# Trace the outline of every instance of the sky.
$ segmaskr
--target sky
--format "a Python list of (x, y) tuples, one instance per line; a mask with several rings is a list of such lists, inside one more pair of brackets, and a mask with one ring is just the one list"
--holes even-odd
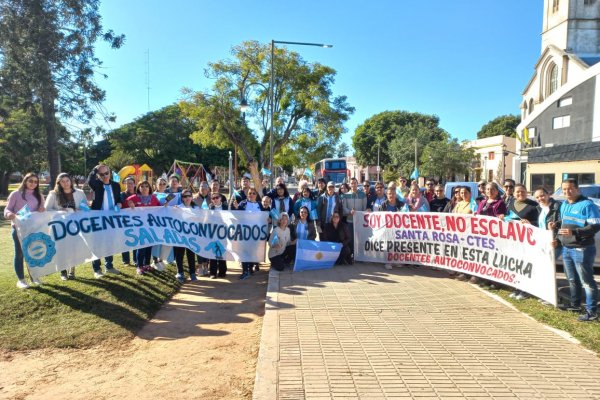
[(341, 140), (351, 146), (355, 129), (372, 115), (388, 110), (401, 110), (438, 115), (440, 126), (461, 141), (475, 139), (477, 131), (486, 123), (499, 115), (520, 114), (521, 93), (532, 76), (541, 48), (543, 0), (370, 0), (307, 0), (300, 2), (276, 1), (132, 0), (102, 0), (100, 7), (104, 27), (126, 35), (125, 45), (116, 51), (98, 43), (96, 54), (103, 62), (100, 72), (108, 75), (108, 79), (98, 78), (98, 83), (108, 93), (104, 108), (118, 117), (108, 128), (115, 128), (147, 113), (178, 101), (183, 87), (207, 91), (213, 82), (203, 75), (209, 62), (231, 58), (230, 49), (248, 39), (268, 43), (273, 40), (332, 44), (332, 48), (288, 46), (289, 50), (297, 51), (307, 62), (318, 62), (337, 70), (333, 92), (336, 96), (345, 95), (356, 111), (345, 125), (347, 131)]

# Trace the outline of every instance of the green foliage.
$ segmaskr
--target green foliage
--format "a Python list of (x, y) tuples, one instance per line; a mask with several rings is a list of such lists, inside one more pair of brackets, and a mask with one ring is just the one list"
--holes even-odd
[(423, 162), (420, 167), (422, 175), (441, 178), (444, 181), (453, 181), (458, 176), (468, 175), (469, 171), (469, 165), (475, 156), (473, 149), (467, 149), (463, 148), (456, 138), (445, 141), (430, 142), (423, 150), (422, 157)]
[(50, 174), (53, 178), (57, 176), (59, 164), (60, 130), (56, 123), (57, 113), (87, 123), (93, 118), (96, 112), (95, 106), (104, 100), (105, 94), (94, 81), (95, 71), (102, 63), (94, 54), (94, 46), (98, 38), (106, 41), (114, 48), (119, 48), (124, 43), (124, 37), (102, 29), (98, 0), (3, 0), (0, 4), (0, 84), (4, 93), (14, 101), (22, 101), (26, 104), (38, 104), (41, 109)]
[(357, 162), (362, 165), (376, 165), (378, 147), (380, 143), (380, 165), (390, 166), (401, 169), (402, 174), (410, 173), (414, 167), (414, 142), (417, 138), (418, 147), (422, 148), (431, 141), (445, 140), (448, 134), (438, 126), (440, 120), (437, 116), (401, 111), (385, 111), (371, 117), (357, 127), (352, 139)]
[(337, 157), (344, 157), (348, 156), (351, 149), (350, 148), (347, 143), (343, 142), (339, 144), (336, 150), (337, 152)]
[(485, 124), (477, 134), (477, 138), (479, 139), (501, 135), (509, 137), (517, 137), (516, 128), (521, 121), (520, 117), (515, 115), (504, 115), (496, 118), (492, 120)]
[[(260, 164), (264, 166), (268, 158), (271, 121), (268, 108), (270, 69), (270, 45), (250, 40), (232, 48), (233, 60), (222, 60), (208, 65), (206, 76), (215, 80), (211, 94), (187, 92), (188, 98), (182, 106), (187, 116), (196, 123), (197, 128), (192, 137), (196, 142), (218, 144), (222, 146), (238, 145), (249, 161), (257, 157)], [(345, 96), (334, 97), (332, 93), (335, 70), (317, 63), (309, 64), (300, 57), (298, 53), (290, 52), (283, 48), (275, 48), (273, 89), (274, 103), (273, 146), (275, 155), (282, 149), (299, 149), (304, 153), (322, 153), (330, 150), (345, 130), (343, 125), (355, 109), (348, 104)], [(246, 114), (248, 124), (240, 118), (239, 105), (243, 98), (247, 101), (249, 108)], [(300, 142), (310, 147), (299, 147)]]
[(190, 136), (195, 128), (194, 124), (188, 119), (183, 116), (182, 109), (175, 104), (150, 112), (143, 116), (110, 132), (107, 136), (114, 150), (106, 160), (108, 165), (117, 170), (132, 163), (147, 164), (157, 172), (168, 171), (175, 159), (192, 162), (201, 162), (207, 166), (211, 165), (228, 166), (228, 152), (219, 149), (207, 142), (202, 145), (194, 144)]
[[(400, 174), (397, 170), (393, 169), (384, 169), (380, 177), (384, 182), (388, 182), (397, 181), (397, 180), (400, 176)], [(376, 180), (376, 176), (375, 174), (375, 178)]]

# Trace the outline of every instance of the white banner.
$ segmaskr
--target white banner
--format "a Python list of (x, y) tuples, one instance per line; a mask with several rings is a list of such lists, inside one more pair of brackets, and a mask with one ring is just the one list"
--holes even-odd
[(374, 213), (356, 212), (355, 217), (354, 230), (355, 260), (396, 264), (412, 264), (433, 266), (486, 279), (517, 288), (556, 305), (557, 300), (554, 257), (551, 232), (518, 222), (505, 222), (493, 217), (437, 213), (401, 213), (379, 212)]
[(265, 258), (266, 242), (268, 238), (267, 212), (217, 211), (171, 207), (146, 207), (133, 209), (125, 209), (117, 212), (111, 211), (67, 212), (59, 211), (32, 213), (30, 217), (23, 221), (15, 220), (25, 260), (33, 277), (39, 277), (96, 259), (154, 245), (185, 247), (208, 259), (223, 259), (233, 261), (262, 262)]

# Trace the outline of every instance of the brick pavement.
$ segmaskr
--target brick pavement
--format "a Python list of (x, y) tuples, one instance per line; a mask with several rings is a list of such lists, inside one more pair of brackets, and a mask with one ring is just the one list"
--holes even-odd
[(388, 271), (376, 264), (359, 264), (326, 270), (297, 273), (271, 271), (253, 399), (261, 400), (280, 399), (491, 399), (600, 399), (600, 358), (505, 304), (492, 298), (470, 284), (448, 279), (445, 272), (428, 269), (405, 268)]

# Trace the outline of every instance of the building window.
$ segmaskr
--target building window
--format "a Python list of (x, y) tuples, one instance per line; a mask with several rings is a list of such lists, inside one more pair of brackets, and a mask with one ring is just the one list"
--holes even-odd
[(570, 126), (570, 115), (566, 115), (566, 116), (557, 117), (553, 118), (553, 129), (558, 129), (565, 128)]
[(489, 152), (488, 155), (488, 160), (494, 160), (495, 156), (495, 152)]
[(553, 0), (552, 5), (552, 12), (554, 13), (558, 12), (559, 6), (559, 0)]
[(531, 174), (531, 189), (532, 191), (536, 190), (541, 187), (545, 188), (548, 192), (552, 194), (555, 190), (555, 174)]
[(575, 179), (578, 183), (580, 185), (591, 184), (595, 184), (595, 174), (593, 173), (563, 173), (562, 175), (562, 179), (563, 181), (567, 179)]
[(560, 107), (564, 107), (567, 106), (572, 105), (572, 97), (565, 97), (567, 98), (560, 99), (558, 103), (559, 108)]
[(534, 103), (533, 99), (530, 99), (529, 104), (529, 114), (532, 114), (534, 110)]
[(584, 5), (591, 5), (595, 3), (595, 0), (584, 0)]
[(549, 69), (548, 76), (548, 86), (547, 97), (551, 95), (553, 93), (558, 89), (558, 68), (556, 64), (552, 63)]

